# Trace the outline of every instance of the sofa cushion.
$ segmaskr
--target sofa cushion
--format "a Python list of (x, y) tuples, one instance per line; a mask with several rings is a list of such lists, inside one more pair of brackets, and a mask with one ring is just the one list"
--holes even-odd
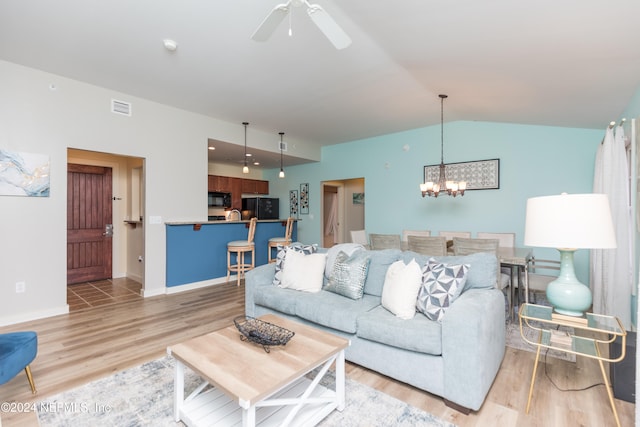
[(364, 290), (365, 294), (381, 297), (385, 278), (387, 270), (392, 263), (400, 259), (402, 251), (398, 249), (387, 249), (383, 250), (369, 250), (365, 252), (370, 256), (370, 263)]
[(299, 290), (314, 293), (318, 292), (322, 289), (325, 265), (326, 261), (326, 254), (322, 253), (314, 253), (306, 255), (303, 253), (292, 250), (288, 250), (285, 259), (285, 266), (279, 287)]
[(277, 254), (275, 264), (275, 274), (273, 280), (273, 286), (279, 286), (281, 281), (282, 276), (284, 267), (284, 262), (287, 251), (291, 250), (307, 254), (315, 253), (317, 250), (317, 245), (305, 245), (299, 242), (295, 242), (287, 246), (277, 245)]
[(371, 296), (365, 295), (361, 299), (355, 300), (330, 292), (324, 290), (314, 294), (299, 292), (296, 298), (296, 315), (301, 318), (324, 326), (352, 334), (356, 332), (356, 320), (359, 314), (366, 312), (379, 305), (379, 298)]
[(461, 293), (467, 278), (467, 273), (469, 268), (469, 264), (452, 264), (437, 262), (432, 257), (423, 268), (423, 280), (417, 300), (416, 307), (418, 311), (423, 313), (431, 320), (440, 321), (444, 315), (446, 310)]
[(422, 272), (420, 266), (412, 259), (406, 266), (402, 260), (395, 262), (388, 268), (385, 279), (381, 300), (382, 306), (397, 316), (403, 319), (410, 319), (414, 317), (416, 309), (416, 301), (422, 282)]
[(427, 319), (423, 315), (416, 316), (410, 320), (404, 320), (395, 316), (381, 306), (358, 316), (357, 337), (408, 350), (434, 355), (440, 355), (442, 351), (441, 323)]
[(370, 259), (364, 251), (357, 251), (350, 256), (347, 253), (340, 251), (333, 264), (333, 270), (324, 289), (352, 299), (358, 299), (362, 297)]
[(256, 286), (253, 294), (254, 304), (272, 309), (286, 314), (295, 315), (296, 297), (303, 293), (292, 289), (287, 289), (271, 286)]
[(498, 264), (497, 257), (491, 253), (476, 253), (464, 256), (433, 256), (422, 255), (409, 251), (405, 251), (402, 255), (402, 259), (407, 262), (414, 257), (421, 266), (425, 265), (429, 258), (433, 258), (437, 261), (446, 263), (457, 264), (469, 264), (469, 269), (466, 282), (463, 291), (474, 288), (483, 289), (495, 288), (497, 280)]

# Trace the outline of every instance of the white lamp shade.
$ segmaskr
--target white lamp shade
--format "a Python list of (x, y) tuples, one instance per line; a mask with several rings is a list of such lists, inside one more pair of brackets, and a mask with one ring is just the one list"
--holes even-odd
[(571, 249), (590, 248), (616, 248), (616, 242), (608, 198), (605, 194), (563, 194), (559, 195), (530, 198), (527, 201), (524, 241), (526, 246), (546, 247)]

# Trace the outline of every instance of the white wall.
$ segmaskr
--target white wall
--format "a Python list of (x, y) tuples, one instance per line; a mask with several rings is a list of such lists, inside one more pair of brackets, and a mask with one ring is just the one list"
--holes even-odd
[[(66, 312), (66, 178), (67, 147), (145, 158), (145, 234), (146, 259), (144, 265), (145, 296), (165, 293), (165, 224), (149, 224), (149, 217), (160, 217), (162, 221), (206, 221), (207, 161), (207, 139), (212, 138), (243, 143), (243, 129), (240, 123), (234, 124), (195, 114), (0, 60), (0, 147), (9, 150), (50, 155), (51, 165), (51, 189), (49, 198), (0, 196), (0, 325)], [(112, 98), (132, 103), (132, 117), (111, 114), (109, 106)], [(268, 151), (273, 135), (253, 129), (252, 144)], [(298, 140), (296, 156), (319, 159), (320, 151)], [(14, 284), (19, 281), (26, 281), (26, 293), (16, 294)]]

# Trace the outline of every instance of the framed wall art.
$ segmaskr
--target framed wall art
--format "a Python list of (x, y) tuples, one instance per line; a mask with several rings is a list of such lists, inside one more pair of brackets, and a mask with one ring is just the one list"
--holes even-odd
[(299, 203), (298, 198), (298, 190), (290, 190), (290, 216), (296, 218), (297, 218), (298, 214)]
[[(461, 181), (466, 181), (466, 190), (500, 189), (500, 183), (499, 177), (500, 173), (500, 159), (483, 160), (466, 162), (450, 163), (445, 164), (445, 172), (448, 180)], [(424, 182), (437, 182), (439, 177), (439, 164), (424, 166)]]
[(309, 184), (307, 183), (302, 183), (304, 184), (300, 184), (299, 205), (300, 214), (309, 214)]
[(4, 150), (0, 149), (0, 196), (50, 197), (50, 159), (48, 155), (44, 154), (37, 154)]

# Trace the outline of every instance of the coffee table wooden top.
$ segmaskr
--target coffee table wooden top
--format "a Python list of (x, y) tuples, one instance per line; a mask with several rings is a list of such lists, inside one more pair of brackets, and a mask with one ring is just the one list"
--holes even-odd
[(350, 345), (349, 340), (314, 328), (268, 314), (259, 319), (286, 328), (296, 333), (285, 346), (270, 346), (270, 353), (266, 353), (263, 346), (240, 340), (240, 333), (234, 325), (169, 347), (169, 351), (172, 356), (201, 375), (210, 383), (218, 387), (235, 400), (251, 405), (263, 399), (283, 386), (298, 378)]

